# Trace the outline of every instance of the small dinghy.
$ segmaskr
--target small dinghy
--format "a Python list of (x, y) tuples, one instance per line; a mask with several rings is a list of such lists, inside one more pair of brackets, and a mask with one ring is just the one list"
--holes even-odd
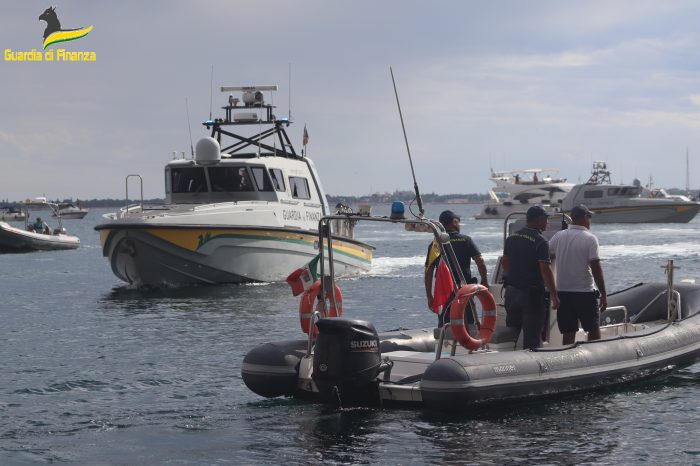
[[(700, 285), (673, 282), (673, 261), (666, 264), (667, 282), (640, 284), (608, 296), (608, 308), (601, 316), (601, 340), (588, 342), (583, 331), (578, 333), (574, 344), (564, 345), (556, 324), (556, 312), (550, 309), (547, 336), (543, 347), (536, 350), (523, 350), (516, 332), (505, 326), (505, 311), (501, 297), (502, 277), (499, 259), (489, 289), (480, 285), (461, 283), (450, 310), (451, 323), (446, 327), (378, 333), (371, 322), (342, 316), (342, 297), (335, 281), (333, 266), (332, 238), (320, 234), (319, 244), (329, 243), (328, 274), (324, 272), (324, 259), (320, 260), (322, 280), (305, 290), (300, 305), (300, 321), (309, 334), (306, 339), (271, 342), (254, 348), (245, 356), (242, 366), (242, 379), (252, 391), (264, 397), (291, 396), (348, 404), (355, 403), (406, 404), (444, 410), (464, 410), (476, 405), (505, 401), (514, 402), (617, 385), (665, 373), (692, 364), (700, 358)], [(362, 217), (355, 220), (404, 223), (407, 230), (432, 231), (446, 255), (454, 255), (448, 237), (439, 223), (422, 219), (408, 220), (373, 217)], [(465, 327), (464, 312), (474, 302), (479, 324), (477, 329)], [(320, 232), (329, 231), (328, 224), (339, 216), (322, 217)]]

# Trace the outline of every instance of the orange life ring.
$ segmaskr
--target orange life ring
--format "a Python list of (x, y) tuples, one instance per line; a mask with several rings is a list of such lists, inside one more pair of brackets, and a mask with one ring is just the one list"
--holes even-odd
[[(496, 325), (496, 312), (497, 306), (494, 298), (487, 288), (481, 285), (473, 284), (469, 284), (460, 288), (450, 306), (450, 326), (455, 339), (463, 346), (470, 350), (476, 350), (488, 343), (494, 332)], [(482, 320), (479, 332), (479, 338), (475, 339), (469, 333), (465, 320), (465, 310), (469, 301), (472, 296), (476, 296), (480, 301), (482, 308)]]
[[(315, 303), (322, 290), (321, 280), (316, 280), (303, 294), (300, 301), (299, 310), (300, 324), (303, 332), (309, 334), (311, 319)], [(343, 313), (342, 300), (342, 294), (338, 285), (334, 285), (334, 291), (328, 290), (325, 298), (329, 303), (327, 307), (328, 312), (327, 315), (323, 313), (321, 303), (317, 303), (315, 310), (321, 312), (321, 317), (341, 317)], [(317, 329), (314, 327), (314, 335), (317, 335)]]

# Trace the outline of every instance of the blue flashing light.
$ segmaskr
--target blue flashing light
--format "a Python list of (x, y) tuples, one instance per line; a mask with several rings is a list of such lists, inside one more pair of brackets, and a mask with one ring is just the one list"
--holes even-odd
[(391, 211), (390, 218), (393, 219), (405, 219), (405, 207), (402, 201), (394, 201), (391, 206)]

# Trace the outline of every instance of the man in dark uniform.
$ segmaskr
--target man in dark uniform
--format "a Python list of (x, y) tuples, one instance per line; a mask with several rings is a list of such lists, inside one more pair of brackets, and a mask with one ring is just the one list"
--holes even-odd
[[(459, 283), (459, 278), (456, 272), (458, 265), (467, 283), (476, 283), (476, 278), (472, 278), (471, 271), (471, 262), (473, 258), (481, 277), (481, 285), (488, 286), (486, 265), (480, 252), (470, 237), (459, 233), (460, 229), (460, 217), (450, 210), (445, 210), (440, 215), (439, 220), (450, 237), (450, 243), (454, 251), (458, 264), (454, 264), (449, 256), (450, 268), (453, 272), (453, 281), (457, 287)], [(424, 278), (428, 307), (435, 312), (439, 312), (434, 308), (433, 297), (433, 280), (436, 268), (441, 258), (441, 249), (439, 244), (434, 240), (429, 247), (426, 259)], [(444, 305), (442, 310), (439, 314), (439, 326), (449, 322), (449, 314), (448, 310), (451, 296), (448, 303)], [(468, 321), (473, 324), (473, 316), (467, 312)]]
[(546, 229), (549, 214), (540, 205), (529, 208), (526, 215), (526, 226), (509, 236), (506, 241), (503, 255), (502, 264), (506, 277), (505, 305), (507, 313), (506, 323), (508, 327), (513, 327), (523, 331), (523, 349), (533, 349), (541, 346), (541, 336), (545, 323), (546, 312), (545, 303), (545, 284), (551, 294), (552, 308), (557, 310), (559, 303), (550, 261), (548, 242), (540, 233)]

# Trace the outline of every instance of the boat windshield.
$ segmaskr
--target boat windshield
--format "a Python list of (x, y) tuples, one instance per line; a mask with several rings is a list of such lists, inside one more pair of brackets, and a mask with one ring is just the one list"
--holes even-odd
[(249, 175), (245, 167), (227, 166), (222, 166), (218, 167), (209, 167), (209, 176), (213, 192), (232, 192), (253, 191), (254, 189)]
[[(244, 197), (240, 199), (258, 199), (262, 194), (268, 201), (270, 195), (274, 196), (275, 186), (265, 166), (237, 165), (227, 165), (222, 165), (206, 167), (199, 166), (173, 167), (166, 168), (166, 194), (180, 195), (185, 194), (197, 196), (201, 194), (211, 193), (212, 195), (233, 194)], [(182, 202), (189, 197), (179, 198)]]
[(169, 184), (173, 193), (188, 193), (205, 192), (207, 191), (206, 180), (203, 167), (184, 167), (180, 168), (171, 168), (171, 178), (172, 184), (166, 182), (166, 188)]

